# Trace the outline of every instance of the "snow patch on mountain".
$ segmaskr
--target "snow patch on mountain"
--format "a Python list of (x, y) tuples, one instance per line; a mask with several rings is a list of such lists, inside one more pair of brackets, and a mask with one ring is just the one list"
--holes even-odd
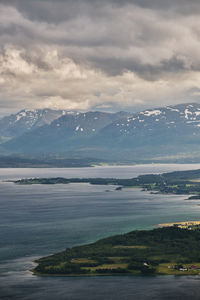
[(178, 112), (180, 112), (179, 109), (168, 106), (165, 108), (171, 111)]
[(146, 111), (142, 113), (146, 116), (150, 116), (155, 115), (156, 116), (162, 114), (162, 111), (160, 110), (153, 110), (149, 111), (151, 110), (146, 110)]
[(189, 117), (187, 116), (192, 115), (192, 113), (193, 112), (189, 111), (189, 109), (185, 109), (185, 118), (188, 119)]

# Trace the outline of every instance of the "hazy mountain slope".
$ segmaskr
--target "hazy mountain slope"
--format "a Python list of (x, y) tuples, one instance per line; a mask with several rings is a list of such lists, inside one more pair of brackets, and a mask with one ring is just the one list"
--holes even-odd
[(114, 122), (109, 126), (105, 127), (104, 130), (108, 132), (108, 130), (117, 132), (120, 135), (132, 135), (138, 130), (144, 129), (146, 126), (150, 130), (157, 128), (164, 125), (164, 126), (169, 128), (171, 127), (175, 128), (177, 124), (182, 124), (191, 125), (199, 127), (200, 125), (200, 104), (182, 104), (175, 106), (170, 106), (156, 109), (148, 110), (143, 111), (126, 118), (121, 119), (120, 122)]
[(27, 132), (21, 136), (6, 143), (5, 148), (10, 151), (17, 152), (28, 152), (32, 153), (45, 152), (62, 152), (73, 149), (75, 146), (80, 147), (81, 144), (85, 144), (88, 139), (97, 135), (100, 130), (105, 126), (111, 123), (117, 119), (129, 115), (128, 113), (121, 112), (116, 114), (99, 112), (77, 113), (72, 114), (67, 114), (53, 121), (50, 125), (46, 125), (39, 128), (31, 132)]
[(152, 110), (147, 110), (123, 119), (114, 122), (103, 128), (93, 142), (96, 146), (100, 143), (113, 150), (118, 157), (124, 155), (137, 158), (138, 156), (142, 157), (151, 157), (161, 155), (176, 155), (179, 153), (188, 153), (198, 151), (200, 150), (200, 104), (181, 104), (181, 105), (165, 107)]
[[(131, 116), (114, 122), (103, 128), (99, 135), (101, 135), (104, 139), (112, 137), (113, 140), (117, 139), (117, 143), (120, 140), (125, 141), (129, 144), (130, 143), (138, 143), (143, 140), (144, 135), (145, 137), (145, 142), (158, 135), (161, 140), (163, 136), (165, 140), (168, 135), (172, 138), (181, 134), (183, 137), (188, 134), (191, 134), (195, 136), (200, 133), (200, 104), (180, 104), (182, 105), (164, 107), (152, 110), (147, 110)], [(140, 138), (137, 140), (133, 137)]]
[(21, 135), (25, 132), (30, 131), (46, 124), (49, 124), (54, 120), (58, 118), (62, 115), (66, 113), (65, 111), (57, 110), (44, 109), (42, 110), (23, 110), (16, 114), (14, 114), (5, 117), (0, 120), (0, 141), (2, 142), (11, 138), (16, 137)]

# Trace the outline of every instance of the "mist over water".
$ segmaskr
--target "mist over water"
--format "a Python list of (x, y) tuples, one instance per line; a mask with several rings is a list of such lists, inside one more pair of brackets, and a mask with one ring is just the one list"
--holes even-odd
[(70, 177), (107, 177), (130, 178), (141, 174), (166, 172), (175, 170), (198, 169), (200, 165), (152, 165), (86, 168), (74, 169), (1, 169), (0, 176), (0, 299), (110, 299), (200, 299), (200, 277), (175, 277), (171, 276), (135, 277), (126, 276), (104, 277), (76, 277), (72, 278), (62, 277), (35, 277), (29, 270), (34, 267), (33, 261), (38, 257), (54, 253), (69, 247), (95, 241), (100, 238), (137, 229), (151, 229), (158, 223), (200, 219), (200, 201), (186, 201), (187, 196), (167, 195), (153, 195), (147, 192), (142, 192), (138, 189), (131, 189), (125, 188), (121, 191), (116, 191), (114, 186), (98, 186), (86, 184), (51, 185), (32, 185), (22, 186), (3, 181), (7, 179), (30, 177), (53, 177), (57, 176)]
[(52, 177), (81, 178), (87, 177), (93, 178), (97, 177), (110, 178), (131, 178), (146, 174), (152, 174), (185, 170), (200, 169), (200, 164), (140, 164), (142, 165), (120, 166), (98, 166), (94, 167), (74, 168), (1, 168), (0, 177), (1, 180), (10, 179), (15, 179), (35, 177)]

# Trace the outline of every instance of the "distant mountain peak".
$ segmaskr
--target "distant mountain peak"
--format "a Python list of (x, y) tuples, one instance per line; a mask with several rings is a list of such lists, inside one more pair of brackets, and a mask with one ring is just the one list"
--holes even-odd
[(16, 113), (5, 117), (0, 120), (0, 142), (1, 142), (5, 141), (14, 137), (18, 137), (24, 133), (35, 129), (46, 124), (49, 124), (54, 120), (58, 118), (63, 115), (64, 111), (59, 110), (43, 109), (34, 109), (32, 110), (24, 109)]

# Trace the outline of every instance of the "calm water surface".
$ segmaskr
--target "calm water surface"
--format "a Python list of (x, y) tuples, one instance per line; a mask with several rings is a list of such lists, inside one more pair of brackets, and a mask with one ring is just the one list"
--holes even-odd
[(33, 267), (33, 260), (41, 256), (50, 254), (72, 246), (90, 242), (103, 237), (136, 229), (149, 229), (162, 222), (192, 220), (200, 220), (200, 201), (186, 201), (187, 196), (161, 195), (152, 195), (147, 192), (142, 192), (137, 189), (124, 189), (120, 191), (116, 191), (114, 186), (95, 186), (87, 184), (52, 185), (41, 185), (19, 186), (12, 183), (3, 182), (7, 179), (30, 177), (52, 177), (56, 176), (71, 177), (109, 177), (130, 178), (141, 174), (166, 172), (175, 170), (198, 169), (200, 165), (178, 165), (145, 165), (135, 166), (105, 167), (66, 169), (0, 169), (0, 287), (0, 299), (73, 299), (169, 299), (200, 299), (200, 277), (175, 277), (171, 276), (141, 277), (100, 277), (92, 278), (86, 277), (66, 278), (60, 277), (54, 278), (48, 277), (44, 278), (33, 276), (29, 270)]

